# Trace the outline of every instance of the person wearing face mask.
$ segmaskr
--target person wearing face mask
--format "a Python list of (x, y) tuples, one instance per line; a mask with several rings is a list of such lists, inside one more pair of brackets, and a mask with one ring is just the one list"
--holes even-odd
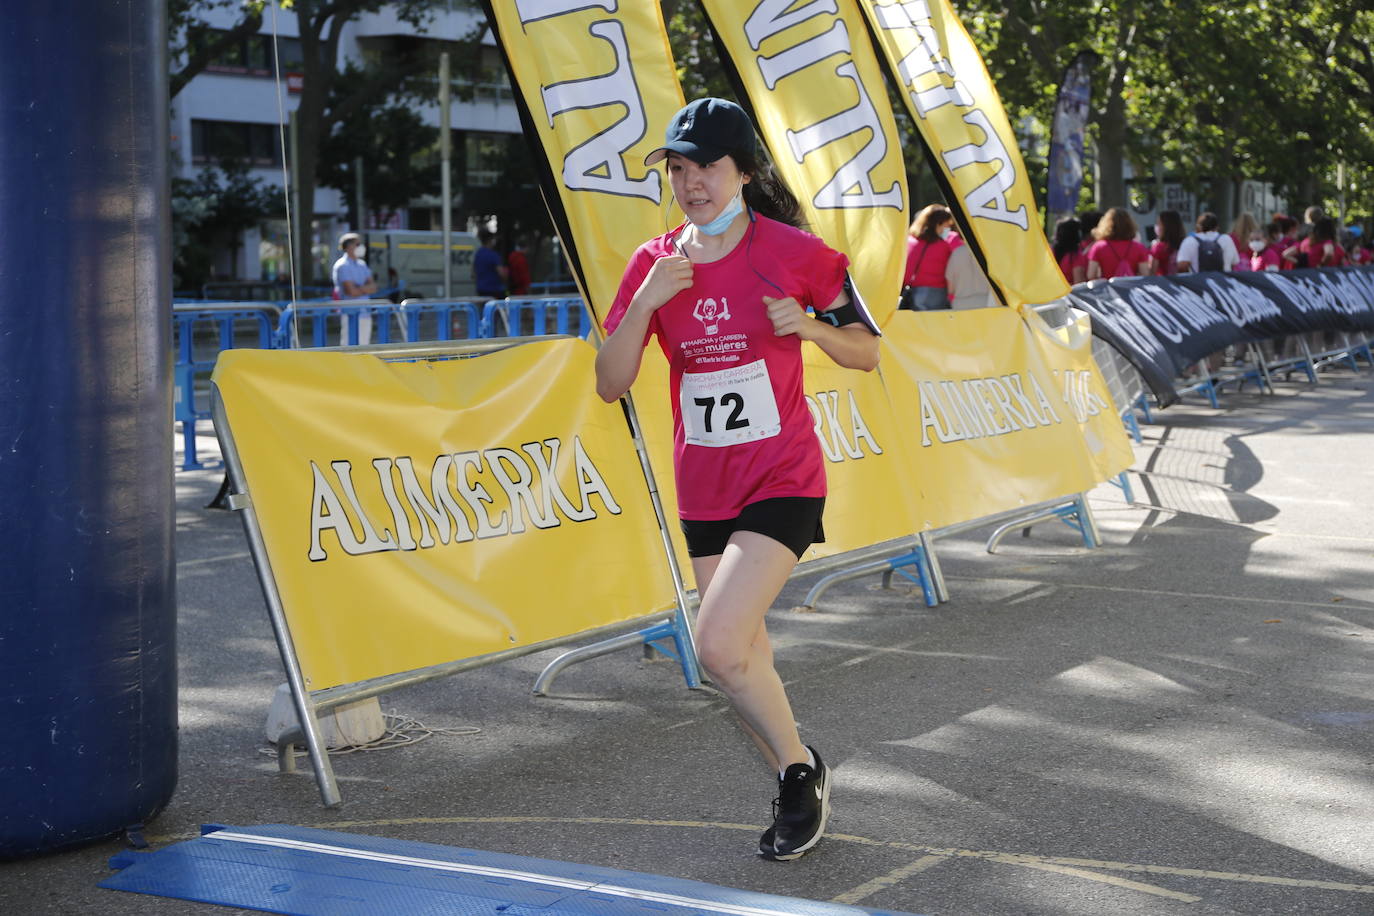
[(664, 162), (673, 194), (687, 221), (640, 246), (631, 257), (604, 324), (608, 335), (596, 356), (596, 392), (609, 403), (625, 394), (638, 376), (644, 347), (655, 336), (669, 364), (678, 509), (700, 597), (695, 636), (700, 662), (729, 700), (768, 765), (777, 790), (773, 821), (758, 841), (758, 854), (775, 861), (799, 858), (820, 840), (829, 812), (831, 771), (814, 747), (803, 746), (783, 684), (776, 671), (764, 618), (804, 551), (824, 538), (821, 520), (826, 490), (824, 461), (806, 402), (802, 374), (803, 341), (810, 341), (840, 366), (868, 371), (876, 368), (879, 352), (876, 325), (848, 282), (846, 256), (799, 228), (801, 208), (761, 159), (752, 122), (742, 108), (725, 99), (703, 98), (684, 106), (667, 126), (664, 144), (646, 157), (646, 166)]
[(1257, 272), (1281, 270), (1281, 255), (1282, 247), (1279, 243), (1282, 233), (1282, 226), (1276, 222), (1271, 222), (1262, 229), (1257, 229), (1252, 233), (1248, 246), (1251, 253), (1249, 260), (1251, 270)]
[(952, 251), (964, 245), (964, 241), (957, 229), (952, 212), (946, 211), (944, 221), (937, 228), (937, 233), (941, 240), (945, 242)]
[[(343, 252), (333, 265), (332, 274), (334, 287), (332, 296), (336, 300), (353, 300), (366, 299), (375, 294), (378, 288), (372, 273), (365, 261), (366, 247), (357, 233), (348, 232), (340, 236), (339, 245)], [(370, 344), (373, 323), (371, 314), (363, 314), (358, 317), (358, 344), (365, 345)], [(341, 344), (347, 343), (347, 336), (341, 330)]]
[(339, 247), (343, 253), (332, 266), (333, 298), (343, 300), (364, 299), (377, 292), (378, 287), (370, 269), (365, 261), (366, 247), (357, 233), (350, 232), (342, 235), (339, 240)]
[(950, 308), (945, 273), (952, 249), (940, 234), (942, 226), (947, 236), (952, 222), (949, 211), (941, 205), (933, 204), (925, 207), (918, 213), (910, 228), (907, 243), (907, 258), (901, 308), (922, 311)]

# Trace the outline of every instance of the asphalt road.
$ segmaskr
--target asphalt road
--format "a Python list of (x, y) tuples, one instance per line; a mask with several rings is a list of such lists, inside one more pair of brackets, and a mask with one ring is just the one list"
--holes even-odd
[[(631, 649), (570, 668), (547, 699), (529, 691), (549, 652), (386, 695), (381, 705), (443, 731), (408, 747), (336, 757), (344, 806), (322, 809), (308, 766), (280, 776), (262, 735), (269, 702), (283, 674), (240, 524), (231, 513), (204, 509), (220, 481), (217, 472), (178, 473), (181, 752), (179, 786), (170, 806), (147, 828), (154, 847), (196, 834), (199, 824), (291, 823), (652, 872), (771, 893), (941, 916), (1367, 914), (1374, 910), (1374, 371), (1335, 369), (1316, 388), (1293, 380), (1272, 396), (1226, 394), (1221, 411), (1192, 402), (1155, 414), (1131, 475), (1137, 505), (1106, 484), (1090, 495), (1106, 546), (1089, 552), (1057, 521), (1010, 538), (990, 557), (975, 534), (941, 543), (952, 601), (930, 610), (908, 584), (883, 590), (877, 575), (839, 584), (809, 613), (795, 611), (815, 576), (791, 583), (769, 620), (803, 734), (836, 769), (831, 835), (808, 857), (786, 865), (757, 859), (753, 844), (768, 819), (772, 785), (717, 694), (684, 689), (676, 667)], [(120, 839), (0, 865), (0, 913), (209, 914), (230, 910), (97, 889), (109, 857), (124, 847)]]

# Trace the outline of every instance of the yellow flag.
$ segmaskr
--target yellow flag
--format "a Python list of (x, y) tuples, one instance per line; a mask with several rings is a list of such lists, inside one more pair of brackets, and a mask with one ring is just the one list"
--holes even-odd
[(313, 691), (525, 646), (653, 614), (675, 606), (660, 536), (635, 450), (618, 404), (605, 404), (592, 392), (594, 350), (581, 340), (554, 340), (459, 360), (391, 363), (372, 355), (331, 352), (236, 350), (221, 354), (214, 377), (229, 423), (300, 663)]
[(681, 218), (668, 213), (670, 194), (662, 169), (644, 166), (644, 156), (661, 145), (667, 123), (684, 104), (658, 2), (651, 0), (591, 3), (578, 0), (492, 0), (486, 6), (518, 88), (519, 103), (527, 114), (527, 138), (541, 143), (547, 164), (544, 193), (567, 252), (580, 276), (589, 308), (598, 321), (604, 321), (630, 256), (641, 243), (666, 231)]
[(1008, 306), (1047, 303), (1067, 295), (1068, 286), (1040, 227), (1036, 203), (1016, 138), (980, 55), (947, 0), (856, 0), (870, 23), (884, 61), (949, 191), (949, 201), (990, 279)]
[(778, 171), (804, 207), (810, 230), (851, 259), (853, 277), (866, 306), (881, 326), (896, 308), (905, 262), (905, 239), (909, 210), (903, 156), (882, 73), (853, 0), (800, 5), (790, 0), (769, 0), (744, 5), (733, 0), (704, 0), (703, 5), (729, 56)]

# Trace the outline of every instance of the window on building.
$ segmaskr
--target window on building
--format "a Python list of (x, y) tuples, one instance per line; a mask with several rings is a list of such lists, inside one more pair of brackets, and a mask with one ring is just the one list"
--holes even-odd
[(466, 182), (469, 187), (490, 187), (496, 185), (509, 159), (509, 151), (510, 135), (470, 132), (466, 136)]
[[(207, 72), (266, 77), (272, 77), (274, 73), (274, 54), (279, 56), (283, 72), (299, 70), (303, 59), (300, 40), (296, 38), (278, 37), (274, 48), (272, 35), (251, 35), (239, 38), (220, 48), (206, 67)], [(220, 40), (227, 33), (223, 30), (203, 29), (193, 34), (190, 40), (191, 52), (195, 53), (206, 46)]]
[(280, 166), (282, 162), (278, 125), (192, 119), (192, 164), (213, 164), (223, 160), (243, 161), (253, 166), (262, 167)]

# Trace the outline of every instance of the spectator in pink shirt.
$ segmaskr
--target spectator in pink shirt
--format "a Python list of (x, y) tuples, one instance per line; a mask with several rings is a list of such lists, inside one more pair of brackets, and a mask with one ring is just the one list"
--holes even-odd
[(1257, 229), (1252, 235), (1249, 243), (1250, 257), (1250, 267), (1252, 271), (1279, 271), (1281, 267), (1281, 247), (1279, 240), (1282, 234), (1282, 227), (1276, 222), (1271, 222), (1261, 230)]
[(1333, 219), (1324, 216), (1317, 219), (1307, 237), (1301, 242), (1283, 251), (1283, 259), (1299, 265), (1305, 258), (1305, 265), (1309, 267), (1322, 267), (1341, 266), (1345, 261), (1345, 250), (1335, 241), (1335, 224)]
[(1352, 242), (1349, 261), (1354, 265), (1362, 265), (1374, 263), (1374, 238), (1357, 236)]
[(1094, 232), (1103, 215), (1100, 211), (1090, 210), (1080, 213), (1077, 218), (1079, 224), (1081, 240), (1080, 249), (1086, 256), (1088, 250), (1095, 241)]
[(1180, 214), (1174, 210), (1164, 210), (1159, 213), (1155, 227), (1156, 239), (1149, 248), (1153, 275), (1168, 276), (1177, 273), (1177, 260), (1178, 250), (1186, 234)]
[(907, 259), (901, 307), (916, 310), (949, 309), (949, 302), (945, 273), (952, 249), (940, 233), (948, 234), (954, 223), (950, 211), (940, 205), (933, 204), (921, 209), (910, 228), (907, 243)]
[(1067, 281), (1073, 284), (1084, 282), (1086, 278), (1086, 256), (1081, 248), (1081, 232), (1078, 221), (1072, 217), (1064, 217), (1056, 223), (1052, 246), (1055, 257)]
[(1137, 227), (1128, 211), (1120, 207), (1113, 207), (1104, 214), (1093, 233), (1097, 241), (1088, 249), (1087, 278), (1092, 279), (1150, 275), (1150, 256), (1148, 250), (1136, 239)]
[[(1282, 213), (1276, 213), (1273, 220), (1280, 228), (1280, 237), (1278, 242), (1281, 254), (1289, 248), (1298, 245), (1298, 225), (1296, 220)], [(1281, 270), (1289, 270), (1297, 266), (1295, 262), (1282, 258), (1280, 265)]]
[[(1253, 215), (1247, 211), (1239, 214), (1233, 222), (1230, 233), (1234, 245), (1238, 253), (1245, 252), (1248, 244), (1258, 233), (1262, 236), (1258, 222)], [(1242, 256), (1235, 263), (1232, 270), (1238, 272), (1251, 270), (1249, 258)]]

